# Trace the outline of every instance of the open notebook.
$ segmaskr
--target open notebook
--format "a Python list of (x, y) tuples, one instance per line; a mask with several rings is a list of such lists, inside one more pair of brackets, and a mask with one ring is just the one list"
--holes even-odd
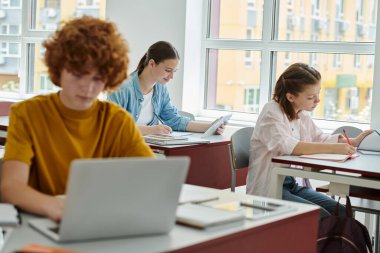
[(339, 154), (312, 154), (308, 155), (301, 155), (300, 158), (314, 159), (319, 160), (331, 161), (336, 162), (344, 162), (349, 159), (353, 159), (359, 156), (358, 154), (349, 155)]

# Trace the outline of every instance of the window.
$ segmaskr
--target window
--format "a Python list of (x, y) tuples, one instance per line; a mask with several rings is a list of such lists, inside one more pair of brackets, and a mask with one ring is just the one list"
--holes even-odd
[(340, 69), (342, 66), (341, 54), (334, 54), (333, 61), (333, 68), (336, 69)]
[(244, 111), (247, 112), (256, 112), (258, 111), (259, 103), (259, 90), (256, 88), (245, 88), (244, 91)]
[(20, 33), (19, 26), (17, 25), (12, 25), (4, 23), (0, 25), (1, 29), (0, 34), (5, 35), (18, 35)]
[(13, 8), (20, 8), (21, 6), (21, 0), (1, 0), (1, 6), (0, 4), (1, 8), (7, 9), (6, 8), (12, 9)]
[[(307, 63), (316, 68), (322, 75), (321, 103), (313, 113), (313, 117), (323, 120), (332, 120), (350, 122), (369, 123), (372, 100), (373, 84), (375, 49), (375, 35), (377, 16), (378, 1), (374, 0), (349, 1), (341, 0), (329, 0), (255, 1), (256, 20), (255, 27), (238, 13), (247, 13), (251, 6), (244, 1), (210, 0), (204, 4), (204, 14), (207, 30), (203, 35), (201, 65), (205, 70), (202, 78), (204, 85), (199, 88), (204, 102), (199, 109), (200, 113), (206, 115), (218, 114), (214, 110), (230, 110), (236, 112), (234, 118), (254, 120), (261, 107), (270, 100), (277, 77), (292, 63), (301, 62)], [(252, 67), (247, 68), (248, 59), (252, 59)], [(319, 121), (326, 124), (330, 121)], [(247, 34), (252, 34), (251, 40)], [(354, 94), (356, 99), (350, 99)], [(362, 27), (355, 27), (360, 23)]]
[[(44, 48), (41, 47), (43, 41), (54, 31), (58, 28), (59, 23), (62, 19), (66, 20), (76, 16), (80, 10), (80, 15), (86, 15), (105, 18), (105, 0), (83, 1), (77, 0), (73, 1), (51, 0), (44, 1), (30, 0), (0, 0), (0, 98), (5, 98), (24, 99), (39, 94), (53, 92), (57, 90), (57, 86), (52, 86), (51, 82), (48, 78), (47, 72), (43, 60)], [(84, 3), (88, 8), (79, 10), (78, 3)], [(28, 18), (22, 19), (23, 15)], [(26, 64), (19, 64), (24, 61)]]
[(361, 65), (361, 59), (360, 55), (354, 55), (354, 66), (356, 69), (360, 69)]

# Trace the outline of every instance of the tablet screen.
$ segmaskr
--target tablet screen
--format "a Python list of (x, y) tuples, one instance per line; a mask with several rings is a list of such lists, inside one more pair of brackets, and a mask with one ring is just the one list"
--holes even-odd
[(201, 138), (210, 136), (214, 134), (218, 128), (232, 117), (232, 114), (228, 114), (224, 116), (222, 116), (215, 121), (206, 131), (202, 136), (203, 137)]

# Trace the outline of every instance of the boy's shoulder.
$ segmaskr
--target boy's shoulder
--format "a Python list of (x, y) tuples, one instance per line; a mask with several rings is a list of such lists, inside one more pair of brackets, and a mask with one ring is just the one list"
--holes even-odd
[(26, 110), (32, 110), (33, 108), (42, 107), (40, 106), (44, 107), (48, 105), (46, 104), (52, 103), (53, 99), (54, 101), (54, 96), (57, 96), (56, 92), (52, 94), (44, 95), (38, 95), (28, 99), (15, 103), (12, 107), (13, 110), (21, 111)]
[(126, 117), (128, 118), (129, 116), (133, 121), (133, 119), (129, 113), (128, 111), (127, 111), (123, 108), (115, 103), (111, 101), (105, 100), (101, 100), (103, 101), (98, 101), (99, 110), (103, 111), (105, 113), (109, 116), (113, 116), (122, 119)]

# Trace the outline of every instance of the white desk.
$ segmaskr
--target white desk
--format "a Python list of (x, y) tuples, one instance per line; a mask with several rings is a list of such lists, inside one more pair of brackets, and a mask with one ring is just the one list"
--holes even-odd
[[(290, 167), (277, 167), (272, 170), (272, 181), (270, 195), (272, 197), (281, 199), (282, 193), (283, 183), (285, 176), (290, 176), (314, 179), (331, 182), (330, 183), (329, 191), (335, 195), (349, 195), (349, 190), (350, 186), (356, 186), (376, 189), (380, 189), (380, 156), (372, 155), (362, 155), (352, 160), (348, 160), (342, 163), (302, 158), (295, 156), (281, 156), (273, 158), (272, 162), (289, 165), (299, 165), (304, 166), (304, 170)], [(333, 174), (330, 172), (326, 172), (322, 170), (329, 170), (338, 172), (345, 172), (345, 174)]]
[[(354, 159), (343, 162), (344, 163), (301, 158), (296, 156), (282, 156), (273, 158), (272, 162), (289, 165), (299, 165), (304, 166), (304, 170), (288, 167), (277, 167), (272, 170), (272, 182), (270, 192), (270, 196), (281, 199), (282, 195), (283, 184), (285, 176), (290, 176), (314, 179), (330, 182), (329, 187), (329, 192), (334, 195), (350, 196), (350, 186), (355, 186), (375, 189), (380, 190), (380, 156), (374, 155), (366, 155), (360, 154), (360, 156)], [(380, 252), (378, 225), (380, 221), (377, 219), (377, 228), (375, 232), (376, 245), (375, 252)], [(330, 172), (322, 171), (324, 170), (331, 170)], [(336, 172), (338, 174), (333, 174), (332, 172)], [(361, 203), (365, 204), (365, 200)]]
[(242, 222), (219, 226), (204, 230), (196, 229), (179, 225), (175, 225), (174, 229), (169, 234), (161, 235), (93, 241), (74, 243), (57, 244), (31, 228), (26, 224), (31, 215), (24, 214), (22, 227), (16, 228), (6, 243), (2, 252), (6, 253), (13, 252), (30, 243), (36, 243), (86, 252), (124, 252), (137, 252), (141, 253), (148, 252), (216, 252), (220, 253), (227, 252), (287, 252), (291, 253), (302, 252), (316, 252), (317, 222), (319, 214), (319, 209), (315, 206), (258, 197), (238, 194), (214, 189), (195, 186), (189, 186), (202, 194), (217, 194), (220, 198), (213, 203), (223, 203), (244, 200), (267, 200), (279, 204), (289, 203), (296, 208), (291, 212), (259, 220), (246, 220)]

